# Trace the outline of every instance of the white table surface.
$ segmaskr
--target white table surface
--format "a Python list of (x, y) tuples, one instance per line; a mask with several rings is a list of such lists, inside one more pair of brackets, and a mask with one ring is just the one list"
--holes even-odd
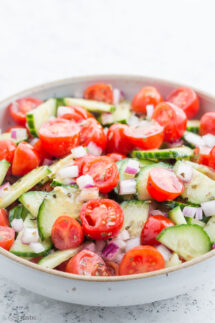
[[(215, 92), (214, 77), (215, 72), (214, 9), (214, 0), (164, 0), (160, 1), (150, 0), (18, 0), (0, 0), (0, 99), (21, 90), (44, 82), (67, 77), (89, 74), (116, 73), (128, 73), (158, 77), (180, 82), (193, 86), (211, 93)], [(58, 302), (36, 295), (23, 289), (0, 277), (0, 322), (50, 322), (54, 323), (79, 322), (109, 322), (113, 323), (142, 322), (214, 322), (215, 304), (215, 277), (208, 277), (208, 283), (183, 296), (146, 305), (122, 308), (106, 308), (86, 307)]]

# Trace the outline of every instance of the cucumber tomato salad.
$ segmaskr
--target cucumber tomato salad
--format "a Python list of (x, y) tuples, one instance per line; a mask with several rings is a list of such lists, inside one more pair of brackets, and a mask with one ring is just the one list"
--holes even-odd
[(177, 265), (209, 252), (215, 245), (215, 112), (205, 113), (200, 120), (195, 119), (200, 107), (199, 99), (194, 91), (188, 88), (177, 88), (165, 98), (155, 87), (149, 86), (141, 88), (131, 101), (126, 100), (126, 94), (108, 84), (100, 83), (92, 85), (85, 90), (82, 97), (49, 98), (44, 101), (30, 97), (19, 99), (9, 105), (8, 110), (15, 125), (0, 134), (0, 247), (41, 266), (79, 275), (102, 276), (129, 275), (153, 271)]

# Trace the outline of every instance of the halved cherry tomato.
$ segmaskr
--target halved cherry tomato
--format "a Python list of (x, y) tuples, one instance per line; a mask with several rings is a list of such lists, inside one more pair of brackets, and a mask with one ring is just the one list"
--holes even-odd
[(71, 259), (67, 260), (62, 263), (56, 267), (54, 268), (57, 270), (61, 271), (66, 272), (66, 267), (70, 260)]
[(36, 264), (38, 264), (38, 262), (43, 258), (41, 257), (35, 257), (31, 259), (30, 260), (30, 261)]
[(163, 101), (162, 97), (158, 90), (155, 87), (150, 86), (144, 87), (136, 94), (132, 101), (132, 110), (138, 113), (146, 113), (146, 106), (148, 105), (152, 105), (156, 106), (159, 103)]
[(54, 120), (46, 122), (47, 123), (43, 124), (39, 131), (39, 137), (42, 142), (43, 148), (51, 155), (59, 158), (64, 157), (70, 153), (72, 148), (78, 146), (80, 138), (80, 127), (75, 123), (68, 120), (60, 119), (59, 118)]
[(133, 126), (130, 126), (125, 132), (125, 134), (131, 143), (135, 146), (141, 149), (147, 150), (148, 149), (155, 149), (160, 147), (163, 141), (164, 131), (163, 127), (158, 124), (157, 122), (153, 121), (142, 121), (141, 123)]
[(36, 150), (29, 144), (25, 142), (21, 142), (17, 147), (15, 152), (13, 161), (12, 166), (12, 174), (15, 176), (22, 176), (39, 166), (40, 162), (40, 159), (38, 154)]
[(192, 118), (198, 113), (200, 105), (198, 97), (196, 93), (191, 89), (183, 87), (184, 88), (178, 88), (172, 91), (167, 98), (167, 101), (172, 103), (174, 104), (183, 110), (187, 116), (188, 120)]
[(75, 159), (74, 165), (77, 165), (79, 170), (79, 176), (83, 175), (83, 169), (87, 162), (93, 160), (97, 158), (93, 155), (89, 154), (88, 155)]
[(84, 175), (89, 174), (93, 179), (95, 183), (101, 193), (106, 193), (110, 192), (113, 188), (117, 186), (119, 179), (119, 173), (117, 165), (113, 162), (111, 158), (105, 156), (101, 156), (94, 159), (88, 160), (84, 167), (83, 168), (83, 173)]
[(113, 103), (113, 93), (111, 85), (110, 85), (103, 83), (98, 83), (88, 87), (84, 92), (84, 98), (86, 99), (100, 101), (105, 102), (111, 104)]
[(124, 256), (120, 264), (119, 270), (119, 274), (122, 275), (129, 275), (149, 272), (161, 269), (163, 269), (165, 265), (165, 262), (163, 257), (161, 254), (155, 247), (151, 246), (139, 246), (129, 250)]
[(141, 235), (141, 244), (144, 245), (157, 245), (161, 244), (156, 240), (156, 238), (161, 231), (167, 227), (172, 226), (175, 224), (169, 219), (164, 216), (160, 215), (155, 215), (153, 216), (149, 216), (142, 230)]
[(126, 135), (125, 136), (125, 132), (128, 128), (128, 126), (126, 125), (115, 123), (117, 124), (112, 125), (108, 130), (107, 137), (107, 152), (110, 153), (118, 153), (126, 155), (131, 152), (134, 147), (128, 139)]
[(111, 158), (114, 162), (116, 162), (120, 160), (124, 159), (127, 157), (125, 155), (118, 153), (109, 153), (111, 154), (107, 154), (106, 156)]
[(211, 134), (215, 135), (215, 112), (206, 112), (202, 117), (200, 121), (200, 135), (202, 136), (207, 134)]
[(3, 209), (0, 209), (0, 226), (9, 226), (8, 213), (5, 209), (1, 208)]
[(43, 103), (44, 102), (40, 100), (35, 98), (22, 98), (24, 99), (19, 99), (9, 105), (9, 109), (11, 116), (15, 122), (16, 122), (21, 125), (25, 125), (26, 121), (26, 114), (37, 107), (39, 105)]
[(42, 144), (42, 142), (39, 138), (33, 145), (34, 148), (37, 152), (40, 158), (40, 164), (42, 164), (45, 158), (46, 159), (51, 159), (52, 157), (44, 148)]
[(81, 128), (80, 137), (80, 145), (87, 146), (88, 146), (89, 143), (92, 142), (102, 149), (104, 151), (106, 147), (106, 136), (104, 132), (103, 128), (99, 123), (98, 121), (92, 118), (90, 118), (86, 120), (84, 124)]
[(152, 116), (152, 119), (156, 121), (162, 126), (164, 127), (164, 141), (169, 142), (173, 142), (181, 138), (183, 135), (186, 129), (187, 121), (187, 117), (183, 110), (174, 105), (174, 104), (166, 102), (161, 102), (163, 103), (158, 104), (155, 109)]
[(182, 193), (184, 189), (184, 185), (182, 183), (174, 173), (170, 170), (159, 168), (153, 168), (149, 173), (149, 175), (147, 183), (147, 189), (152, 198), (156, 200), (162, 202), (160, 201), (172, 200), (174, 199)]
[(76, 122), (78, 123), (91, 117), (93, 118), (93, 115), (83, 108), (82, 107), (74, 106), (65, 106), (71, 111), (60, 116), (60, 118), (61, 118)]
[(0, 226), (0, 247), (5, 248), (3, 249), (9, 250), (11, 247), (14, 241), (15, 237), (15, 233), (14, 229), (6, 226)]
[(76, 254), (73, 258), (71, 258), (66, 267), (66, 272), (75, 274), (79, 275), (94, 276), (105, 276), (107, 275), (105, 262), (103, 260), (100, 256), (93, 252), (85, 249)]
[(84, 238), (84, 234), (82, 226), (81, 226), (77, 220), (68, 216), (61, 216), (56, 219), (56, 220), (53, 225), (52, 229), (51, 234), (52, 241), (55, 247), (56, 248), (60, 250), (64, 250), (77, 247), (78, 246), (83, 242)]
[(118, 203), (113, 200), (107, 199), (100, 199), (96, 200), (92, 200), (84, 204), (82, 207), (80, 215), (81, 220), (85, 234), (89, 237), (96, 240), (106, 240), (116, 235), (119, 231), (123, 225), (124, 215), (122, 210)]
[[(203, 147), (198, 148), (199, 152), (199, 157), (197, 161), (199, 164), (203, 164), (204, 165), (209, 166), (211, 159), (211, 154), (210, 156), (211, 151), (211, 148), (206, 146), (201, 146)], [(213, 168), (214, 167), (210, 166), (211, 167)]]
[(119, 274), (119, 265), (117, 263), (113, 262), (106, 262), (107, 271), (107, 275), (110, 276), (118, 276)]
[(211, 167), (211, 168), (215, 169), (215, 145), (211, 150), (209, 156), (209, 161), (207, 166)]
[(0, 160), (2, 160), (4, 159), (11, 163), (13, 161), (14, 155), (16, 148), (16, 147), (15, 143), (11, 140), (3, 139), (5, 140), (0, 140)]

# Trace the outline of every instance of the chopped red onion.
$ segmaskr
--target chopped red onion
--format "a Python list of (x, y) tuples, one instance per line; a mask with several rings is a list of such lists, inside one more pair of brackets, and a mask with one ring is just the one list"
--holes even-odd
[(39, 238), (38, 229), (30, 228), (24, 228), (24, 230), (22, 234), (21, 240), (23, 244), (30, 244), (32, 242), (38, 242)]
[(135, 194), (136, 192), (136, 181), (133, 179), (129, 179), (127, 180), (123, 180), (119, 182), (119, 195)]
[(116, 256), (114, 260), (117, 264), (120, 264), (122, 260), (122, 258), (123, 258), (125, 253), (121, 252), (120, 251), (117, 255), (116, 253)]
[(212, 247), (212, 249), (215, 249), (215, 244), (213, 244)]
[(22, 219), (21, 218), (19, 219), (14, 218), (11, 223), (11, 227), (16, 231), (14, 232), (19, 232), (23, 230), (24, 226), (24, 223)]
[(154, 110), (154, 105), (146, 105), (146, 113), (147, 111), (146, 118), (149, 120), (151, 120)]
[[(81, 202), (92, 200), (98, 199), (99, 197), (99, 191), (96, 187), (92, 187), (90, 188), (86, 188), (82, 189), (78, 197), (78, 200)], [(90, 183), (89, 185), (91, 185)]]
[(83, 157), (87, 155), (87, 153), (86, 149), (82, 146), (77, 146), (79, 147), (76, 147), (72, 149), (71, 150), (72, 154), (74, 158), (78, 158)]
[(183, 144), (184, 143), (182, 139), (179, 139), (175, 141), (170, 143), (167, 143), (168, 148), (173, 148), (182, 146)]
[(124, 230), (120, 232), (117, 236), (117, 238), (124, 241), (129, 239), (130, 237), (128, 230)]
[(172, 254), (172, 252), (167, 248), (163, 245), (160, 244), (159, 246), (156, 246), (156, 249), (160, 252), (163, 257), (166, 263), (168, 260), (169, 260)]
[(40, 253), (44, 251), (45, 249), (43, 245), (39, 242), (31, 242), (30, 245), (29, 245), (32, 250), (36, 253)]
[(197, 208), (195, 207), (186, 206), (186, 208), (185, 206), (183, 210), (183, 214), (185, 217), (189, 217), (194, 218), (195, 213), (196, 215)]
[(2, 198), (6, 195), (7, 195), (10, 189), (10, 183), (8, 182), (0, 186), (0, 198)]
[(63, 106), (59, 106), (57, 112), (57, 117), (60, 117), (66, 114), (72, 113), (71, 112), (71, 108), (69, 107)]
[(46, 158), (45, 158), (43, 162), (44, 167), (45, 165), (48, 166), (52, 164), (53, 162), (53, 160)]
[(102, 113), (101, 118), (102, 123), (103, 125), (112, 124), (114, 121), (113, 114), (111, 113)]
[(92, 185), (96, 186), (95, 185), (95, 184), (92, 177), (91, 176), (87, 174), (88, 175), (83, 175), (78, 178), (77, 178), (76, 182), (80, 189), (86, 188), (89, 184)]
[(119, 247), (114, 243), (109, 243), (111, 244), (108, 244), (102, 252), (102, 257), (106, 259), (107, 260), (114, 261), (114, 260), (116, 256), (119, 251)]
[(188, 183), (192, 180), (193, 172), (193, 170), (191, 166), (185, 163), (180, 163), (176, 171), (176, 174), (183, 182)]
[(11, 138), (16, 140), (21, 141), (25, 139), (26, 139), (27, 135), (27, 130), (23, 128), (15, 128), (11, 130)]
[(201, 207), (199, 207), (198, 209), (197, 207), (195, 218), (197, 220), (202, 220), (203, 216), (203, 211)]
[(86, 242), (84, 245), (83, 249), (86, 250), (84, 249), (89, 250), (93, 252), (96, 252), (96, 248), (95, 243), (91, 242)]
[(125, 172), (125, 173), (129, 174), (134, 175), (138, 173), (140, 169), (140, 165), (139, 161), (138, 161), (134, 159), (130, 160), (129, 160), (126, 167)]
[(119, 90), (118, 88), (114, 88), (113, 91), (113, 104), (115, 105), (119, 104), (123, 99), (124, 101), (125, 96), (123, 91)]
[(211, 148), (213, 148), (215, 145), (215, 136), (211, 134), (207, 134), (203, 136), (202, 135), (202, 139), (205, 145)]
[(95, 144), (94, 142), (90, 142), (87, 147), (90, 154), (97, 156), (100, 156), (102, 153), (102, 149)]
[(71, 166), (65, 167), (61, 169), (58, 171), (58, 175), (62, 178), (74, 178), (78, 176), (79, 174), (79, 170), (77, 165), (75, 165)]
[(137, 237), (126, 241), (126, 252), (131, 249), (140, 245), (140, 239), (141, 238)]
[(117, 245), (120, 249), (124, 249), (126, 246), (126, 242), (121, 239), (120, 240), (117, 236), (117, 238), (112, 239), (110, 243), (113, 243)]
[(210, 200), (212, 201), (209, 201), (201, 203), (202, 211), (203, 209), (204, 214), (206, 217), (213, 216), (215, 215), (215, 200)]
[(150, 211), (150, 213), (151, 216), (160, 215), (165, 216), (165, 213), (159, 210), (154, 210)]

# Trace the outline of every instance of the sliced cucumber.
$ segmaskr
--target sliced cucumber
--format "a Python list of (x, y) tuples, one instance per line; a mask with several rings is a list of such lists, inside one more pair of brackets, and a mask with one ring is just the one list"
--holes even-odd
[(161, 232), (156, 239), (161, 243), (171, 250), (175, 252), (181, 257), (186, 260), (189, 260), (202, 255), (208, 252), (211, 248), (211, 244), (210, 239), (208, 235), (201, 226), (194, 224), (183, 224), (179, 225), (176, 225), (165, 229), (161, 231)]
[(43, 201), (43, 200), (47, 194), (46, 192), (40, 191), (29, 191), (20, 196), (19, 200), (28, 211), (35, 217), (37, 217), (39, 209), (40, 206)]
[(39, 233), (42, 239), (43, 240), (49, 238), (51, 235), (52, 226), (57, 218), (62, 215), (66, 215), (75, 218), (79, 217), (82, 204), (77, 199), (79, 192), (77, 189), (70, 187), (62, 186), (58, 186), (51, 192), (45, 197), (39, 209), (38, 220), (38, 225)]
[(130, 201), (126, 201), (122, 203), (120, 205), (123, 210), (124, 216), (124, 221), (123, 226), (121, 230), (127, 229), (129, 233), (131, 238), (139, 236), (146, 221), (148, 217), (149, 208), (149, 204), (150, 203), (141, 201), (132, 200)]
[(33, 170), (21, 178), (16, 182), (13, 185), (12, 184), (8, 190), (8, 194), (1, 198), (0, 199), (0, 208), (4, 208), (9, 206), (11, 204), (24, 193), (31, 189), (31, 188), (37, 184), (49, 174), (50, 172), (49, 168), (46, 166), (42, 166)]
[(176, 266), (182, 263), (182, 262), (179, 257), (177, 253), (173, 253), (169, 260), (165, 263), (165, 266), (166, 268)]
[[(20, 142), (27, 141), (28, 137), (27, 131), (26, 130), (26, 135), (23, 139), (23, 137), (20, 139), (15, 139), (11, 137), (11, 132), (8, 132), (0, 134), (0, 140), (8, 139), (13, 141), (15, 144), (19, 144)], [(16, 128), (15, 126), (14, 128)]]
[[(181, 195), (183, 199), (187, 199), (189, 202), (199, 204), (203, 202), (205, 202), (215, 198), (215, 181), (210, 178), (202, 173), (198, 171), (195, 169), (193, 169), (193, 174), (191, 182), (187, 183), (184, 183), (184, 190)], [(179, 167), (179, 165), (185, 163), (181, 161), (179, 161), (175, 164), (174, 169), (174, 171), (177, 171), (177, 167)]]
[(26, 114), (27, 122), (27, 123), (30, 133), (34, 136), (38, 136), (39, 130), (44, 123), (48, 121), (50, 117), (55, 116), (56, 116), (57, 110), (57, 108), (56, 99), (50, 98), (52, 99), (49, 99), (45, 102), (40, 105), (35, 109)]
[(21, 219), (25, 220), (26, 216), (27, 216), (28, 212), (24, 207), (23, 205), (18, 205), (16, 206), (9, 211), (9, 221), (10, 225), (11, 223), (14, 219)]
[(70, 105), (79, 106), (84, 108), (89, 111), (94, 112), (100, 112), (98, 113), (105, 112), (114, 112), (116, 108), (114, 105), (109, 104), (102, 102), (91, 100), (84, 99), (80, 98), (66, 98), (64, 99), (64, 103), (66, 106)]
[(197, 133), (199, 133), (200, 125), (200, 121), (198, 120), (188, 120), (187, 125), (187, 131), (195, 133), (199, 134)]
[(200, 226), (204, 228), (205, 227), (205, 223), (203, 221), (197, 220), (193, 218), (189, 217), (186, 217), (187, 224), (195, 224)]
[[(52, 246), (51, 238), (42, 242), (40, 241), (38, 242), (42, 243), (44, 249), (45, 250), (39, 253), (35, 253), (30, 246), (22, 243), (21, 239), (23, 232), (22, 230), (17, 236), (17, 237), (12, 246), (10, 250), (10, 252), (18, 256), (25, 257), (35, 257), (47, 255), (50, 250)], [(24, 228), (37, 228), (37, 221), (33, 220), (31, 215), (27, 215), (27, 216), (24, 222)]]
[(191, 166), (191, 167), (204, 174), (211, 178), (213, 180), (215, 180), (215, 171), (212, 169), (204, 165), (196, 163), (189, 161), (183, 161), (187, 164)]
[(112, 121), (110, 122), (103, 123), (102, 120), (102, 116), (100, 115), (98, 119), (99, 122), (105, 126), (109, 126), (115, 123), (118, 123), (127, 124), (129, 117), (130, 119), (131, 112), (130, 107), (130, 103), (126, 101), (124, 101), (117, 105), (116, 104), (116, 109), (112, 114)]
[(55, 268), (59, 265), (65, 261), (66, 261), (71, 258), (80, 251), (82, 246), (72, 249), (64, 250), (60, 251), (56, 251), (53, 253), (51, 253), (45, 257), (40, 260), (38, 264), (46, 268), (51, 268), (51, 269)]
[(176, 207), (169, 212), (169, 218), (177, 225), (181, 224), (185, 224), (187, 223), (183, 214), (180, 207), (178, 206)]
[(201, 204), (190, 203), (180, 202), (176, 200), (171, 200), (173, 201), (168, 201), (164, 202), (164, 206), (165, 205), (170, 208), (171, 208), (171, 209), (176, 207), (179, 206), (183, 211), (184, 207), (188, 206), (195, 207), (199, 207), (200, 205)]
[(10, 166), (10, 164), (6, 159), (5, 161), (4, 159), (0, 161), (0, 185), (2, 184), (7, 173)]
[(194, 132), (185, 131), (184, 136), (183, 134), (183, 138), (186, 144), (190, 146), (191, 148), (195, 148), (197, 146), (204, 145), (204, 143), (202, 139), (202, 137), (197, 134), (193, 133)]
[(179, 147), (166, 149), (158, 149), (142, 151), (133, 151), (132, 153), (132, 157), (135, 157), (141, 159), (178, 159), (189, 158), (193, 156), (193, 150), (188, 147), (184, 146)]
[(215, 216), (212, 216), (207, 223), (204, 228), (204, 229), (208, 235), (212, 243), (214, 243), (215, 241)]

